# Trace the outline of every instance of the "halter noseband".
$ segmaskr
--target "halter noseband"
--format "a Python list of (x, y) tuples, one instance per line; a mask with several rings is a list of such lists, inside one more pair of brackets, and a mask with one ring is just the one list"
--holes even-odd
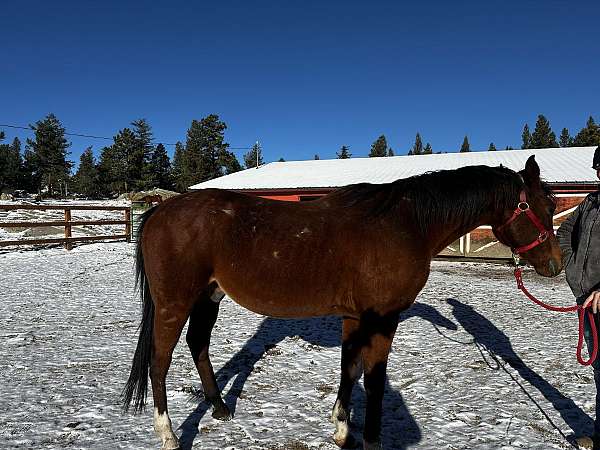
[(554, 235), (553, 229), (547, 230), (532, 210), (527, 202), (525, 190), (520, 191), (520, 201), (514, 211), (512, 216), (502, 225), (496, 230), (499, 232), (514, 221), (524, 212), (530, 220), (540, 232), (536, 240), (535, 240), (529, 244), (515, 248), (512, 248), (513, 254), (517, 256), (534, 248), (547, 240), (550, 235)]

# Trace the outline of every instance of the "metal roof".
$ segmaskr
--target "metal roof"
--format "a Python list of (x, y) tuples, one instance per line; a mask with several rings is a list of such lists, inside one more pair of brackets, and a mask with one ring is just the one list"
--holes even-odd
[(191, 186), (190, 189), (218, 188), (240, 190), (253, 190), (308, 188), (325, 188), (336, 187), (363, 182), (378, 183), (385, 183), (431, 171), (454, 169), (465, 166), (478, 165), (497, 166), (501, 164), (514, 170), (522, 170), (528, 157), (534, 154), (540, 167), (542, 179), (550, 183), (576, 183), (580, 184), (597, 183), (596, 171), (591, 168), (595, 147), (562, 148), (491, 151), (386, 157), (274, 162), (255, 168), (248, 169)]

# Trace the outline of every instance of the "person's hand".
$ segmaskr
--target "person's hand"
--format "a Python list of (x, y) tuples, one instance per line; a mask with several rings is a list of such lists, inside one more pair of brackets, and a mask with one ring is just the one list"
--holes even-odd
[(600, 291), (593, 291), (588, 297), (585, 301), (583, 305), (584, 310), (591, 302), (593, 313), (596, 314), (600, 309)]

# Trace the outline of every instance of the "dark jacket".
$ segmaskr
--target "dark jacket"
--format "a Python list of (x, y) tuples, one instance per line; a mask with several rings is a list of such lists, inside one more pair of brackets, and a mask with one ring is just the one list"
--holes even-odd
[(592, 291), (600, 289), (600, 191), (588, 195), (567, 220), (560, 226), (557, 235), (562, 252), (567, 282), (577, 298), (589, 295)]

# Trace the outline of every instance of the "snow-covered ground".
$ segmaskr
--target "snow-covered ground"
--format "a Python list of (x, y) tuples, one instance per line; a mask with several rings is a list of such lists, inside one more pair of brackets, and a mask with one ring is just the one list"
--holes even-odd
[[(388, 370), (389, 380), (384, 400), (383, 441), (385, 449), (559, 449), (570, 447), (567, 437), (591, 431), (594, 389), (591, 369), (578, 366), (575, 357), (577, 323), (575, 314), (548, 313), (533, 305), (517, 290), (508, 266), (435, 261), (430, 279), (415, 305), (403, 315), (394, 342)], [(151, 407), (141, 417), (121, 412), (119, 396), (127, 377), (137, 337), (140, 304), (133, 292), (133, 244), (106, 243), (80, 246), (69, 252), (60, 248), (0, 253), (0, 362), (0, 448), (59, 448), (126, 449), (159, 448), (152, 428)], [(331, 440), (333, 427), (328, 420), (336, 395), (338, 381), (340, 320), (333, 318), (302, 320), (276, 320), (255, 315), (224, 299), (210, 349), (218, 379), (235, 417), (230, 423), (213, 420), (205, 402), (198, 402), (199, 380), (183, 338), (177, 347), (168, 379), (169, 410), (184, 449), (336, 449)], [(571, 304), (573, 299), (563, 277), (542, 280), (529, 269), (524, 276), (528, 288), (540, 297), (557, 304)], [(365, 393), (358, 385), (353, 396), (355, 435), (360, 439)]]

